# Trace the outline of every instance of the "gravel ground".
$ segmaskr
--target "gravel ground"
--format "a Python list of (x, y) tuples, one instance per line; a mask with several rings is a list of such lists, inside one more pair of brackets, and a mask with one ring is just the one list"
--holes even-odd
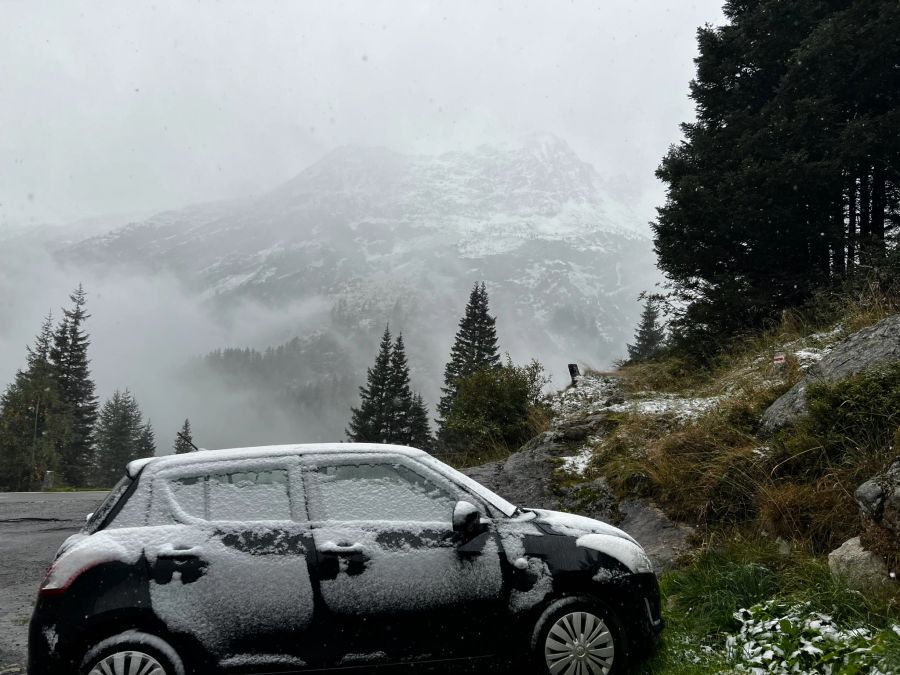
[(96, 508), (106, 494), (102, 492), (78, 492), (74, 493), (0, 493), (0, 675), (11, 675), (25, 672), (25, 659), (27, 640), (27, 627), (37, 589), (59, 545), (71, 534), (81, 528), (87, 514)]

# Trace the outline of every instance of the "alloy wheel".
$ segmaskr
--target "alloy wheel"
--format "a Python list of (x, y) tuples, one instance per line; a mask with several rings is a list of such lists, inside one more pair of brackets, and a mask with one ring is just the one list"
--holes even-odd
[(167, 675), (162, 665), (153, 657), (143, 652), (130, 650), (117, 652), (105, 657), (92, 668), (88, 675)]
[(545, 640), (544, 651), (547, 666), (551, 675), (607, 675), (614, 666), (615, 649), (613, 635), (604, 620), (590, 612), (578, 611), (561, 616), (551, 627)]

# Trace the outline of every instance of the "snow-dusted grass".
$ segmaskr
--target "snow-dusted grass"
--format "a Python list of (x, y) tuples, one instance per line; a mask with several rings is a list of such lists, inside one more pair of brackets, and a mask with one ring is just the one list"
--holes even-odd
[(733, 537), (726, 540), (713, 540), (683, 569), (666, 574), (661, 581), (668, 625), (659, 651), (640, 671), (655, 674), (706, 673), (893, 673), (900, 672), (900, 604), (900, 597), (887, 589), (883, 594), (864, 595), (843, 589), (831, 577), (824, 562), (799, 551), (785, 550), (770, 540)]
[(733, 616), (740, 626), (737, 632), (726, 637), (726, 654), (737, 670), (757, 674), (771, 673), (782, 674), (814, 672), (833, 673), (850, 671), (855, 672), (882, 672), (872, 629), (865, 627), (842, 627), (829, 615), (811, 610), (809, 603), (790, 605), (776, 601), (769, 601), (738, 610)]

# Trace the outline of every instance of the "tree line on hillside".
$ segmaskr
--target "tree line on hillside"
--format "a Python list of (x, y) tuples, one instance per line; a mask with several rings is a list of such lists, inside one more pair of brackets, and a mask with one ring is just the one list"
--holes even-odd
[(154, 455), (156, 451), (155, 435), (150, 420), (145, 420), (132, 393), (126, 389), (117, 391), (100, 407), (91, 375), (89, 355), (90, 338), (84, 325), (90, 317), (86, 310), (86, 293), (80, 285), (70, 296), (71, 306), (63, 311), (63, 318), (54, 326), (52, 315), (47, 316), (32, 345), (26, 348), (26, 362), (0, 396), (0, 489), (21, 491), (39, 488), (46, 471), (53, 471), (61, 485), (76, 488), (96, 486), (109, 488), (121, 475), (125, 464), (133, 459)]
[(804, 306), (818, 293), (844, 286), (863, 276), (885, 285), (898, 273), (897, 236), (900, 225), (900, 25), (900, 3), (893, 0), (731, 0), (725, 4), (726, 25), (698, 30), (699, 55), (690, 94), (696, 105), (697, 119), (682, 126), (685, 140), (669, 150), (656, 174), (667, 185), (667, 198), (653, 226), (658, 263), (670, 282), (673, 338), (687, 350), (702, 356), (711, 354), (723, 341), (778, 317), (784, 309)]
[(253, 393), (246, 405), (254, 407), (252, 413), (264, 419), (274, 411), (302, 411), (296, 415), (298, 420), (311, 417), (341, 424), (343, 408), (356, 392), (357, 380), (352, 371), (352, 353), (346, 342), (326, 332), (318, 332), (302, 338), (296, 337), (280, 345), (259, 350), (252, 348), (232, 348), (218, 349), (190, 362), (183, 375), (193, 385), (206, 381), (215, 389), (225, 388)]
[(347, 434), (350, 441), (410, 445), (429, 450), (443, 456), (460, 455), (476, 456), (498, 449), (515, 448), (529, 437), (533, 429), (533, 417), (539, 409), (543, 386), (548, 382), (542, 366), (536, 360), (525, 366), (515, 366), (508, 357), (505, 363), (501, 361), (496, 330), (496, 318), (490, 314), (488, 293), (483, 282), (473, 287), (450, 352), (450, 358), (445, 368), (441, 399), (438, 404), (437, 433), (432, 435), (425, 405), (420, 396), (410, 389), (410, 375), (402, 335), (392, 342), (390, 328), (386, 327), (373, 366), (368, 369), (366, 384), (359, 388), (360, 406), (352, 408)]

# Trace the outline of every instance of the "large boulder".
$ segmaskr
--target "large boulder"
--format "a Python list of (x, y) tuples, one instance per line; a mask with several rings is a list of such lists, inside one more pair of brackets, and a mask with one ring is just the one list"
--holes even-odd
[(807, 413), (806, 390), (810, 383), (818, 381), (837, 381), (875, 366), (900, 361), (900, 315), (893, 315), (872, 326), (851, 335), (839, 343), (815, 365), (811, 367), (805, 378), (773, 403), (764, 413), (762, 419), (763, 429), (771, 433), (783, 427), (794, 423)]
[(632, 536), (643, 546), (657, 573), (676, 567), (680, 558), (691, 549), (691, 538), (695, 531), (692, 527), (672, 521), (657, 507), (644, 501), (624, 501), (618, 506), (623, 517), (618, 526)]
[(833, 575), (843, 581), (848, 587), (862, 590), (891, 582), (887, 566), (882, 558), (875, 553), (864, 548), (858, 536), (847, 541), (828, 555), (828, 565)]

